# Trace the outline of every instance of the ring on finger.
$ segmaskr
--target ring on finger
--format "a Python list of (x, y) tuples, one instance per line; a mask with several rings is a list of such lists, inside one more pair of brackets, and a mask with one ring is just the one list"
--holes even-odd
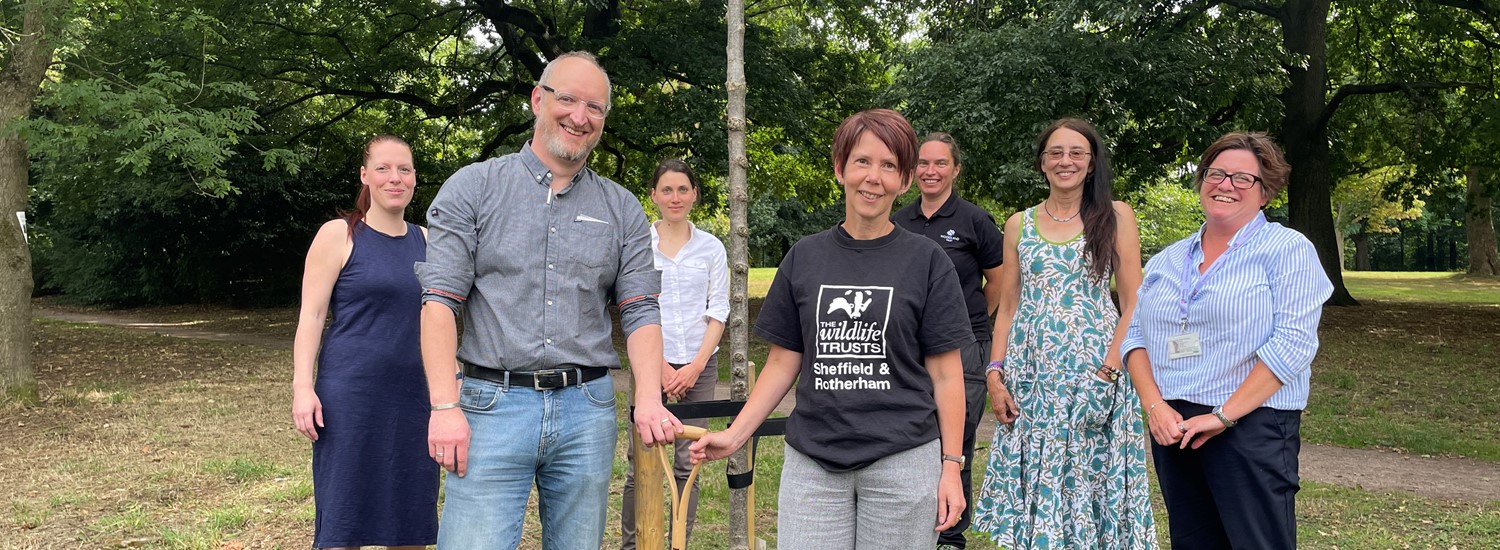
[(1178, 427), (1181, 433), (1186, 433), (1188, 430), (1187, 426), (1185, 422), (1179, 422)]

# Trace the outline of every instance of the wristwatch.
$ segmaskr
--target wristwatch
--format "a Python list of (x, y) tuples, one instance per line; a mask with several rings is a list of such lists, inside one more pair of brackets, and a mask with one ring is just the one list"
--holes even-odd
[(1232, 428), (1238, 423), (1230, 419), (1223, 413), (1222, 406), (1217, 406), (1212, 409), (1211, 413), (1222, 422), (1225, 428)]
[(961, 455), (954, 455), (942, 454), (941, 456), (942, 460), (947, 461), (955, 462), (962, 468), (965, 464), (965, 457)]

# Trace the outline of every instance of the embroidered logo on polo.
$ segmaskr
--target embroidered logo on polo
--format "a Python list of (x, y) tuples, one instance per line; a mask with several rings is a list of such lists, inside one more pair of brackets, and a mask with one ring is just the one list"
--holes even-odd
[(893, 291), (893, 287), (824, 285), (819, 288), (817, 303), (817, 335), (814, 345), (813, 373), (815, 390), (885, 390), (891, 387), (889, 365), (886, 361), (888, 348), (885, 336), (889, 320)]
[(950, 243), (961, 239), (955, 234), (955, 230), (950, 229), (945, 233), (940, 235), (939, 237)]

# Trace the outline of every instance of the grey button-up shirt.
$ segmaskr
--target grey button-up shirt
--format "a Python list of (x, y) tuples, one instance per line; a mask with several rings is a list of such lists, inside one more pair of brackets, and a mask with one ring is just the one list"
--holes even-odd
[(616, 183), (585, 167), (561, 193), (551, 194), (552, 173), (526, 144), (520, 152), (465, 166), (446, 181), (428, 210), (429, 235), (426, 261), (414, 267), (423, 291), (422, 302), (440, 302), (463, 314), (464, 334), (457, 353), (458, 359), (478, 366), (524, 372), (563, 367), (620, 367), (619, 357), (611, 342), (611, 322), (607, 307), (611, 300), (620, 306), (622, 327), (627, 336), (641, 326), (660, 323), (657, 296), (660, 291), (660, 273), (654, 268), (648, 222), (638, 198)]

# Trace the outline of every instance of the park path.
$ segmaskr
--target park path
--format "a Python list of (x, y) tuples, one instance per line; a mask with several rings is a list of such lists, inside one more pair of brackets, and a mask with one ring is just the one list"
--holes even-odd
[[(1421, 456), (1385, 450), (1344, 448), (1335, 446), (1304, 444), (1300, 454), (1300, 475), (1305, 480), (1377, 491), (1404, 491), (1431, 498), (1485, 502), (1500, 501), (1500, 464), (1465, 458)], [(283, 349), (292, 348), (291, 336), (275, 336), (206, 330), (189, 324), (156, 322), (107, 312), (80, 312), (34, 307), (35, 316), (66, 322), (119, 326), (168, 336), (244, 344)], [(981, 426), (978, 440), (981, 447), (989, 444), (995, 428), (992, 414), (988, 412)], [(784, 414), (789, 412), (795, 404), (794, 392), (790, 392), (776, 410)], [(615, 383), (617, 391), (629, 391), (629, 376), (616, 376)], [(716, 392), (718, 399), (728, 399), (728, 386), (720, 384)]]

